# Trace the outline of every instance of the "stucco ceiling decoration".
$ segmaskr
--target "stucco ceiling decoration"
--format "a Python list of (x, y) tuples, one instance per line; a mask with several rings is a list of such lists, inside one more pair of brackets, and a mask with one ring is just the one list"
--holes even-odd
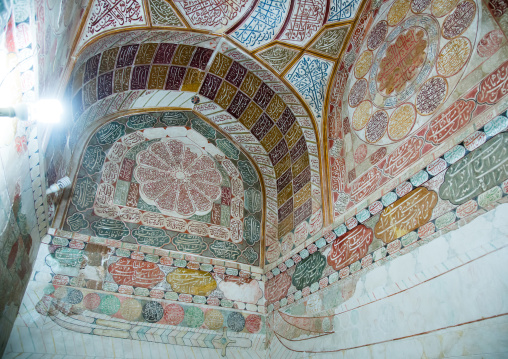
[[(200, 33), (171, 31), (137, 31), (119, 33), (104, 37), (84, 48), (75, 65), (69, 90), (72, 99), (75, 122), (72, 139), (78, 139), (77, 133), (87, 133), (105, 118), (110, 118), (119, 111), (165, 108), (193, 109), (229, 137), (236, 146), (240, 146), (251, 155), (265, 186), (263, 201), (267, 208), (264, 222), (264, 236), (266, 248), (266, 263), (273, 262), (293, 247), (281, 246), (281, 238), (287, 235), (296, 236), (295, 246), (319, 232), (323, 222), (320, 139), (314, 120), (307, 107), (291, 90), (287, 82), (280, 79), (245, 52), (226, 40)], [(82, 146), (72, 140), (71, 147)], [(147, 199), (157, 205), (155, 197)], [(168, 209), (158, 209), (163, 213)]]
[[(7, 30), (7, 46), (25, 42), (15, 53), (27, 99), (37, 90), (32, 76), (39, 71), (40, 94), (59, 86), (73, 114), (47, 136), (18, 127), (14, 143), (6, 147), (7, 161), (22, 161), (19, 170), (30, 169), (30, 176), (5, 175), (3, 197), (11, 214), (2, 248), (4, 267), (0, 272), (20, 298), (28, 276), (32, 272), (17, 320), (10, 320), (17, 310), (9, 310), (6, 317), (13, 326), (9, 349), (38, 347), (26, 330), (52, 344), (37, 350), (72, 356), (77, 348), (59, 345), (59, 338), (73, 336), (100, 354), (101, 340), (115, 340), (114, 355), (127, 353), (117, 339), (144, 351), (204, 357), (291, 357), (313, 353), (357, 353), (374, 348), (417, 352), (438, 349), (431, 340), (413, 347), (414, 338), (472, 332), (467, 339), (507, 314), (481, 302), (448, 307), (446, 298), (460, 293), (462, 298), (499, 298), (497, 285), (470, 291), (486, 272), (495, 280), (503, 255), (503, 206), (508, 197), (508, 84), (507, 7), (499, 0), (109, 0), (36, 2), (37, 42), (29, 41), (28, 22), (17, 23), (24, 10), (19, 0)], [(70, 188), (45, 197), (43, 189), (67, 174), (73, 179)], [(438, 308), (443, 313), (408, 329), (406, 320)], [(358, 332), (358, 324), (371, 325), (373, 312), (380, 313), (384, 330)], [(22, 61), (30, 48), (38, 48), (38, 68)], [(44, 197), (52, 222), (45, 235)], [(14, 307), (8, 292), (6, 308)]]
[[(477, 56), (480, 62), (493, 55), (482, 54), (482, 47), (478, 44), (481, 18), (479, 7), (475, 1), (449, 2), (424, 2), (399, 0), (392, 3), (373, 3), (365, 7), (351, 38), (350, 44), (337, 69), (330, 93), (328, 128), (330, 168), (333, 174), (332, 183), (334, 217), (339, 221), (344, 219), (342, 215), (362, 203), (383, 193), (380, 188), (394, 188), (400, 181), (400, 174), (406, 179), (417, 172), (417, 165), (439, 156), (444, 150), (440, 148), (446, 139), (454, 136), (473, 116), (476, 101), (457, 84), (469, 76), (484, 76), (471, 63)], [(451, 126), (445, 130), (435, 133), (438, 126)], [(457, 121), (461, 124), (451, 125), (452, 121)], [(459, 111), (460, 116), (450, 115)], [(478, 46), (477, 55), (473, 50)]]
[(263, 250), (263, 221), (266, 209), (263, 196), (264, 188), (259, 179), (260, 173), (250, 156), (238, 148), (220, 129), (211, 126), (203, 119), (191, 111), (165, 111), (161, 112), (145, 112), (117, 117), (96, 129), (86, 145), (65, 219), (64, 229), (82, 234), (108, 238), (112, 240), (244, 263), (259, 266)]
[[(77, 142), (78, 135), (84, 132), (90, 135), (97, 125), (111, 120), (119, 112), (165, 109), (192, 109), (215, 128), (223, 132), (234, 144), (249, 153), (264, 185), (263, 202), (266, 206), (263, 234), (266, 248), (265, 263), (272, 263), (320, 232), (323, 225), (329, 221), (329, 210), (323, 195), (325, 167), (323, 129), (329, 82), (355, 22), (355, 16), (361, 5), (361, 1), (287, 0), (225, 0), (221, 2), (148, 0), (123, 0), (119, 2), (93, 1), (86, 9), (79, 38), (73, 51), (75, 59), (68, 95), (72, 98), (75, 123), (73, 127), (70, 146), (78, 153), (85, 150), (84, 144)], [(185, 211), (190, 216), (212, 207), (217, 196), (202, 202), (202, 211), (189, 205)], [(176, 214), (179, 207), (175, 201), (157, 209), (163, 213)], [(144, 201), (156, 207), (159, 199), (145, 196)]]
[[(295, 62), (300, 62), (303, 55), (309, 53), (334, 61), (341, 53), (358, 10), (361, 6), (361, 0), (240, 0), (198, 1), (180, 0), (176, 1), (156, 0), (144, 1), (140, 0), (104, 1), (95, 0), (88, 6), (74, 54), (79, 54), (85, 44), (92, 44), (94, 39), (126, 30), (157, 28), (172, 28), (185, 27), (189, 30), (204, 33), (221, 35), (259, 60), (266, 63), (278, 73), (291, 71)], [(301, 90), (301, 80), (291, 83), (295, 90), (301, 94), (309, 106), (320, 105), (325, 99), (329, 78), (321, 79), (311, 86), (311, 93)], [(309, 66), (304, 59), (298, 70), (311, 76), (322, 73), (323, 66)], [(321, 119), (323, 105), (319, 110), (313, 112)]]

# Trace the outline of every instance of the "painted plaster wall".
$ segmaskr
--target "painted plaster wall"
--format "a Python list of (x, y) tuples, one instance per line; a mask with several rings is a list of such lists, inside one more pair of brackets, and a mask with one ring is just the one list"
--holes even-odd
[[(63, 315), (62, 305), (65, 300), (54, 306), (51, 313), (42, 314), (41, 307), (48, 292), (48, 284), (34, 279), (29, 285), (6, 351), (4, 358), (15, 357), (21, 353), (35, 357), (46, 355), (50, 357), (81, 358), (229, 358), (265, 358), (264, 334), (236, 333), (230, 328), (225, 335), (221, 329), (214, 330), (203, 328), (190, 328), (192, 318), (186, 315), (182, 325), (154, 324), (143, 322), (130, 322), (99, 313), (94, 319), (87, 311), (77, 314)], [(188, 305), (185, 310), (192, 308), (200, 310), (197, 306)], [(84, 333), (90, 328), (94, 328), (93, 334)], [(93, 296), (99, 293), (104, 299), (102, 292), (91, 292)], [(222, 356), (222, 345), (227, 349)], [(209, 325), (208, 317), (205, 313), (205, 320)], [(120, 337), (122, 329), (126, 336)]]
[[(284, 321), (270, 317), (268, 325), (277, 332), (277, 337), (269, 333), (270, 342), (268, 351), (264, 351), (264, 335), (236, 335), (233, 339), (248, 338), (253, 345), (249, 349), (231, 347), (227, 348), (227, 357), (265, 358), (355, 358), (478, 357), (504, 358), (508, 352), (508, 331), (507, 304), (504, 298), (508, 288), (506, 256), (508, 252), (508, 204), (501, 204), (495, 209), (480, 216), (461, 228), (443, 235), (404, 255), (397, 256), (383, 265), (330, 288), (323, 296), (321, 292), (310, 296), (285, 310), (290, 316), (332, 318), (326, 330), (333, 333), (313, 339), (317, 334), (300, 330)], [(198, 348), (199, 344), (191, 340), (207, 330), (181, 332), (183, 346), (164, 344), (152, 329), (142, 340), (112, 338), (108, 336), (89, 335), (66, 329), (38, 313), (36, 307), (49, 284), (34, 280), (28, 288), (5, 354), (5, 358), (14, 358), (21, 353), (48, 354), (58, 357), (101, 357), (142, 358), (146, 357), (221, 358), (220, 350)], [(301, 321), (297, 326), (304, 327), (306, 321)], [(326, 354), (308, 352), (332, 351)], [(38, 263), (45, 262), (41, 255)], [(285, 335), (293, 341), (283, 339)]]
[[(55, 354), (67, 357), (82, 355), (86, 357), (155, 358), (212, 358), (265, 357), (264, 303), (261, 276), (230, 268), (187, 260), (189, 256), (175, 258), (129, 250), (95, 242), (48, 235), (43, 239), (12, 337), (7, 356), (17, 353)], [(77, 232), (72, 237), (84, 239)]]
[[(39, 165), (39, 155), (37, 151), (37, 129), (34, 123), (2, 118), (0, 130), (0, 290), (3, 294), (0, 298), (0, 356), (3, 352), (21, 302), (39, 246), (41, 234), (47, 232), (47, 223), (44, 219), (44, 212)], [(0, 107), (9, 106), (17, 103), (31, 101), (35, 95), (35, 79), (36, 67), (34, 59), (33, 22), (32, 2), (28, 0), (18, 1), (2, 1), (0, 8), (2, 20), (0, 31)], [(41, 215), (37, 221), (36, 213)]]
[[(502, 204), (492, 211), (480, 216), (465, 226), (441, 236), (406, 254), (398, 256), (382, 265), (331, 288), (324, 294), (316, 293), (284, 310), (289, 316), (284, 320), (276, 314), (271, 316), (267, 324), (276, 331), (274, 337), (269, 332), (270, 342), (269, 357), (276, 358), (343, 358), (367, 358), (465, 357), (475, 357), (483, 354), (489, 357), (505, 357), (508, 352), (508, 304), (504, 299), (508, 289), (506, 256), (508, 252), (508, 204)], [(321, 317), (314, 320), (331, 321), (321, 327), (331, 334), (303, 331), (305, 320), (295, 321), (290, 316), (304, 317)]]

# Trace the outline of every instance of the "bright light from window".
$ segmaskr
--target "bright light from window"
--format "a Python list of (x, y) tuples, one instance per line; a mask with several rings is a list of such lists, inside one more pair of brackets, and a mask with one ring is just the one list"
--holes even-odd
[(29, 115), (31, 119), (38, 122), (47, 123), (59, 123), (63, 114), (63, 109), (62, 105), (59, 100), (51, 99), (42, 99), (33, 104), (29, 105)]
[(54, 124), (60, 122), (62, 116), (64, 112), (63, 107), (59, 100), (51, 99), (43, 99), (33, 103), (20, 103), (12, 107), (0, 108), (0, 117), (15, 117), (22, 121), (29, 121)]

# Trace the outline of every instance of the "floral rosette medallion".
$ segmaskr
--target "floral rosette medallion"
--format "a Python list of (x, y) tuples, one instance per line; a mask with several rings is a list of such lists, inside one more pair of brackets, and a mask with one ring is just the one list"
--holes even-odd
[(140, 185), (140, 195), (147, 203), (155, 206), (164, 214), (172, 216), (187, 218), (193, 215), (205, 215), (211, 211), (213, 204), (221, 195), (221, 185), (222, 178), (220, 173), (216, 167), (213, 159), (197, 146), (174, 139), (153, 143), (145, 150), (138, 153), (136, 159), (138, 164), (133, 175)]

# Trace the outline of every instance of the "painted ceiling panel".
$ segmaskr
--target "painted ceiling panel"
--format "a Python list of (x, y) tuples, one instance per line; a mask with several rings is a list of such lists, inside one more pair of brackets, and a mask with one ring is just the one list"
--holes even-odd
[(134, 26), (146, 25), (145, 3), (140, 0), (124, 0), (120, 1), (110, 0), (94, 0), (90, 8), (89, 13), (79, 43), (80, 47), (93, 37), (110, 30)]
[(300, 52), (297, 50), (285, 47), (279, 45), (275, 45), (259, 52), (258, 56), (272, 67), (276, 72), (281, 73), (286, 67), (295, 57)]
[(326, 11), (328, 5), (327, 0), (294, 0), (292, 4), (292, 11), (290, 16), (277, 38), (285, 42), (303, 46), (313, 37), (322, 26), (324, 22)]
[(158, 26), (163, 26), (184, 27), (183, 23), (175, 12), (169, 4), (169, 3), (163, 0), (149, 0), (149, 4), (151, 19), (152, 24)]
[(191, 112), (150, 113), (121, 117), (100, 127), (87, 144), (76, 182), (64, 229), (79, 233), (118, 240), (124, 242), (242, 262), (259, 266), (261, 230), (263, 212), (262, 189), (258, 176), (249, 158), (222, 134)]
[[(148, 342), (158, 341), (212, 351), (237, 358), (237, 351), (279, 341), (292, 350), (322, 351), (320, 336), (338, 337), (335, 316), (352, 314), (350, 297), (367, 312), (369, 303), (382, 302), (384, 294), (406, 291), (407, 284), (392, 279), (403, 271), (391, 271), (389, 287), (369, 290), (360, 282), (375, 268), (402, 260), (405, 254), (435, 258), (415, 249), (463, 225), (508, 199), (506, 153), (508, 148), (506, 7), (501, 1), (335, 0), (100, 0), (81, 6), (72, 1), (52, 8), (53, 2), (37, 2), (37, 17), (44, 36), (38, 36), (40, 86), (44, 94), (59, 83), (74, 112), (65, 127), (53, 131), (45, 153), (47, 185), (68, 174), (72, 177), (72, 189), (47, 199), (52, 228), (43, 242), (29, 288), (27, 312), (46, 328)], [(28, 256), (25, 232), (20, 240), (11, 237), (1, 252), (10, 276), (15, 270), (20, 278), (30, 271), (20, 259)], [(19, 200), (16, 187), (13, 204), (14, 218), (22, 230), (23, 217), (16, 214)], [(455, 246), (451, 245), (442, 262), (457, 262)], [(14, 141), (19, 154), (24, 151), (22, 136)], [(326, 349), (341, 351), (335, 342), (328, 339)], [(29, 33), (20, 24), (17, 41)], [(425, 272), (416, 284), (428, 285)], [(44, 219), (38, 218), (38, 229), (45, 228)], [(44, 193), (39, 184), (32, 194)], [(33, 132), (29, 140), (38, 143)]]
[[(234, 142), (240, 145), (252, 155), (263, 179), (267, 194), (273, 191), (273, 195), (263, 197), (266, 204), (265, 230), (267, 263), (277, 260), (281, 256), (280, 239), (305, 220), (306, 237), (314, 235), (322, 226), (322, 198), (318, 136), (306, 109), (283, 82), (247, 55), (225, 40), (218, 45), (214, 38), (203, 34), (179, 32), (169, 34), (163, 31), (147, 33), (136, 32), (128, 38), (103, 39), (84, 50), (83, 55), (89, 56), (87, 60), (78, 59), (72, 85), (73, 108), (76, 124), (73, 131), (76, 135), (102, 118), (112, 115), (117, 111), (148, 108), (193, 108), (227, 133)], [(256, 226), (251, 220), (246, 227), (240, 225), (243, 235), (249, 235)], [(175, 213), (175, 204), (171, 203), (168, 208), (160, 212)], [(180, 43), (166, 43), (166, 38), (178, 39)], [(156, 206), (155, 197), (147, 200)], [(230, 229), (224, 236), (231, 238), (232, 234)], [(239, 260), (239, 254), (229, 260)], [(76, 146), (77, 142), (71, 141), (71, 146)]]
[(183, 0), (173, 2), (187, 20), (190, 26), (197, 29), (211, 30), (218, 33), (222, 33), (239, 21), (244, 17), (248, 15), (253, 6), (255, 6), (256, 0), (238, 0), (216, 1), (205, 1)]
[(240, 25), (238, 29), (231, 33), (231, 37), (246, 48), (251, 50), (267, 44), (276, 38), (283, 26), (286, 18), (290, 12), (293, 0), (260, 0), (257, 5), (252, 14)]
[(304, 55), (289, 71), (285, 77), (302, 96), (309, 105), (318, 121), (323, 117), (322, 112), (328, 83), (333, 67), (333, 63), (310, 55)]

